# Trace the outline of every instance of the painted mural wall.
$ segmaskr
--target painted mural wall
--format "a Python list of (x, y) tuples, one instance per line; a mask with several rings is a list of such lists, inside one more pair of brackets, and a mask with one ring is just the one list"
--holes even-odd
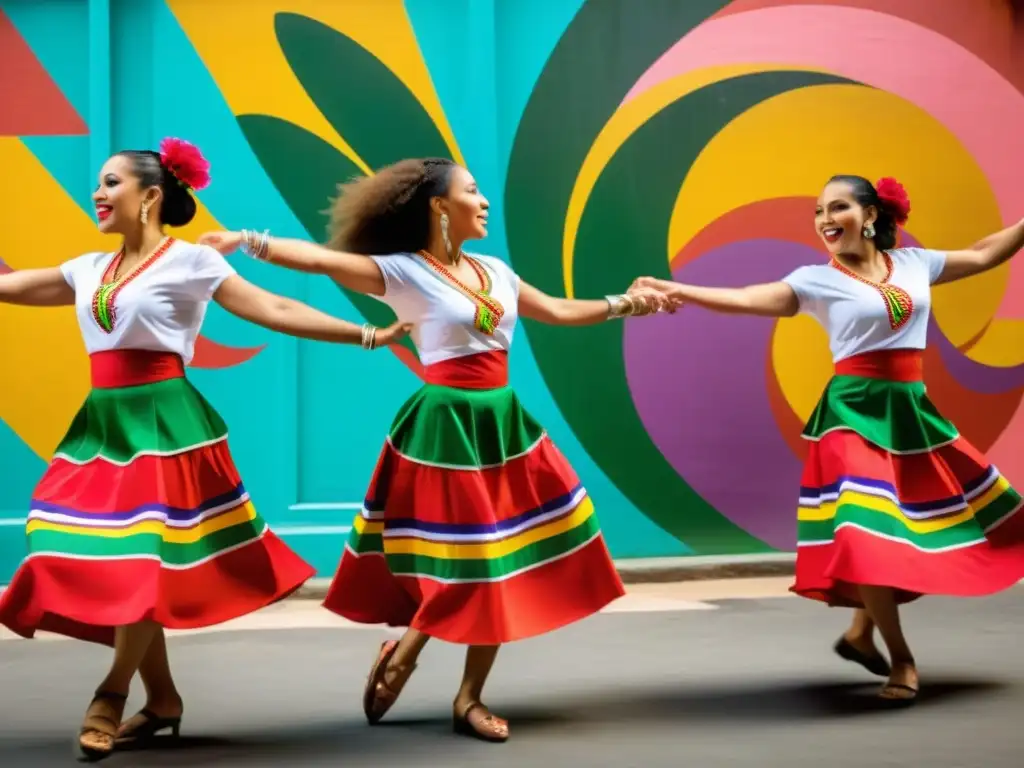
[[(961, 248), (1023, 216), (1024, 56), (1013, 57), (1014, 26), (1010, 0), (250, 0), (0, 0), (0, 270), (54, 265), (83, 252), (117, 246), (97, 232), (90, 197), (101, 162), (115, 149), (152, 147), (166, 134), (197, 142), (213, 163), (214, 183), (200, 196), (200, 215), (181, 235), (187, 240), (210, 228), (265, 227), (282, 236), (324, 239), (325, 210), (336, 183), (407, 156), (446, 155), (470, 166), (492, 203), (492, 232), (480, 249), (508, 260), (526, 280), (553, 294), (592, 297), (624, 289), (638, 273), (727, 286), (776, 279), (801, 264), (823, 260), (812, 226), (814, 197), (830, 174), (895, 175), (906, 184), (915, 205), (905, 243)], [(690, 308), (676, 315), (570, 330), (526, 324), (512, 353), (513, 384), (575, 465), (596, 501), (613, 554), (622, 557), (786, 551), (794, 547), (801, 428), (831, 370), (825, 337), (812, 320), (721, 317)], [(419, 364), (410, 348), (376, 353), (291, 340), (255, 328), (213, 308), (190, 376), (230, 423), (234, 452), (252, 496), (272, 526), (326, 575), (334, 568), (391, 417), (418, 384)], [(1024, 262), (937, 291), (925, 379), (934, 400), (1017, 483), (1024, 482)], [(88, 389), (88, 366), (71, 311), (0, 307), (0, 578), (6, 581), (24, 550), (22, 525), (34, 484)], [(246, 278), (352, 321), (386, 322), (386, 309), (328, 282), (233, 258)]]

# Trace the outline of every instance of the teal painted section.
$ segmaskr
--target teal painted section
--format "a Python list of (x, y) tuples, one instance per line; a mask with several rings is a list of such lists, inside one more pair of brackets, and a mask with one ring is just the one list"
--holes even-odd
[(3, 483), (0, 487), (0, 584), (7, 582), (25, 551), (25, 536), (22, 522), (25, 518), (34, 486), (45, 468), (45, 463), (29, 449), (25, 444), (4, 422), (0, 420), (0, 449)]

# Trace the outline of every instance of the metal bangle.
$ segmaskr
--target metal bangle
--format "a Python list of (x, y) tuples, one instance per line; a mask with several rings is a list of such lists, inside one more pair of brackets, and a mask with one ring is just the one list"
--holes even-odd
[(260, 261), (269, 261), (269, 230), (265, 230), (259, 235), (247, 229), (242, 229), (241, 234), (242, 241), (240, 248), (245, 255)]
[(626, 295), (610, 295), (605, 297), (609, 307), (609, 319), (621, 318), (626, 316), (631, 313), (632, 307), (632, 300)]
[(376, 326), (367, 323), (362, 326), (362, 336), (361, 345), (364, 350), (372, 351), (376, 346)]

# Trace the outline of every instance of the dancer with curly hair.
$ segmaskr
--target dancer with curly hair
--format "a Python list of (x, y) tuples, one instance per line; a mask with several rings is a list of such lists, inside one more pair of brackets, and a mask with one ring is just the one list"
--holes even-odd
[[(207, 627), (253, 612), (293, 592), (316, 572), (272, 533), (251, 502), (228, 449), (226, 424), (184, 376), (210, 300), (247, 321), (296, 337), (355, 344), (365, 339), (362, 328), (262, 290), (244, 280), (215, 250), (165, 236), (164, 227), (185, 226), (197, 213), (193, 192), (209, 182), (208, 164), (194, 145), (168, 138), (157, 151), (120, 151), (104, 163), (93, 198), (101, 232), (120, 235), (123, 243), (117, 253), (88, 253), (56, 267), (0, 274), (0, 301), (31, 306), (74, 306), (91, 366), (92, 388), (33, 494), (27, 525), (28, 554), (0, 599), (0, 623), (28, 639), (40, 630), (114, 646), (113, 663), (89, 706), (76, 743), (81, 759), (92, 761), (108, 757), (119, 744), (148, 742), (159, 731), (178, 733), (183, 705), (171, 674), (163, 630)], [(147, 692), (146, 708), (122, 725), (123, 710), (131, 681), (138, 670)], [(375, 331), (378, 344), (397, 340), (409, 332), (406, 323)]]
[[(905, 705), (915, 700), (919, 685), (916, 662), (900, 625), (898, 605), (925, 595), (981, 596), (1006, 589), (1024, 578), (1024, 521), (1020, 496), (986, 458), (968, 443), (928, 399), (923, 381), (922, 359), (931, 308), (931, 286), (974, 276), (1003, 264), (1024, 247), (1024, 221), (988, 237), (967, 250), (949, 251), (897, 247), (898, 230), (910, 214), (910, 201), (901, 184), (885, 178), (876, 185), (859, 176), (835, 176), (828, 182), (817, 202), (814, 224), (832, 259), (826, 264), (800, 267), (779, 282), (736, 289), (708, 288), (642, 277), (635, 285), (658, 288), (673, 298), (719, 312), (787, 317), (803, 312), (815, 317), (828, 333), (835, 371), (802, 435), (810, 444), (800, 488), (796, 577), (793, 592), (831, 605), (857, 608), (853, 624), (835, 646), (837, 654), (889, 679), (879, 695), (884, 701)], [(890, 662), (874, 646), (873, 633), (877, 626), (889, 652)]]
[(242, 244), (257, 257), (289, 268), (327, 275), (350, 290), (377, 297), (414, 326), (411, 336), (425, 369), (425, 385), (404, 404), (395, 419), (324, 605), (330, 610), (353, 621), (410, 628), (399, 641), (384, 642), (373, 665), (364, 694), (364, 711), (370, 723), (377, 723), (394, 704), (430, 636), (468, 646), (463, 680), (453, 702), (455, 731), (489, 741), (504, 741), (509, 737), (508, 722), (492, 714), (481, 702), (483, 687), (501, 644), (545, 633), (591, 615), (625, 593), (602, 536), (592, 502), (573, 469), (508, 385), (508, 352), (519, 316), (550, 324), (582, 326), (671, 308), (658, 291), (646, 288), (597, 300), (554, 299), (528, 284), (500, 259), (464, 252), (464, 242), (485, 237), (489, 205), (468, 170), (446, 159), (405, 160), (343, 187), (334, 207), (330, 249), (301, 241), (270, 239), (264, 247), (251, 233), (215, 233), (200, 239), (227, 253)]

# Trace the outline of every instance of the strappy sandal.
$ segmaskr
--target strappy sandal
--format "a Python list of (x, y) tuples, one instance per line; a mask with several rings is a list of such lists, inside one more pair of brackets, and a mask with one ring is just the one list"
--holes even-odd
[[(87, 709), (87, 714), (75, 740), (75, 756), (81, 762), (96, 762), (110, 756), (115, 751), (117, 730), (120, 724), (120, 717), (117, 721), (107, 715), (89, 714)], [(88, 709), (91, 710), (94, 704), (98, 701), (104, 700), (123, 705), (127, 698), (125, 695), (103, 690), (96, 691)], [(102, 737), (103, 742), (109, 738), (109, 745), (105, 747), (97, 747), (84, 743), (83, 738), (87, 736)], [(109, 732), (102, 727), (109, 723), (113, 729)]]
[(867, 654), (858, 649), (843, 636), (834, 645), (834, 652), (842, 659), (858, 664), (869, 672), (880, 677), (889, 677), (891, 673), (891, 667), (887, 660), (880, 654)]
[(160, 732), (170, 730), (170, 739), (175, 740), (180, 739), (180, 727), (182, 716), (172, 717), (161, 717), (148, 708), (142, 708), (133, 718), (143, 717), (143, 721), (137, 725), (119, 733), (115, 742), (118, 747), (143, 748), (149, 746), (157, 739)]
[[(473, 702), (464, 709), (461, 715), (456, 715), (453, 719), (453, 729), (456, 734), (468, 736), (490, 743), (503, 743), (509, 739), (509, 727), (507, 721), (494, 715), (481, 702)], [(476, 710), (480, 710), (486, 714), (473, 721), (470, 716)]]
[[(363, 697), (363, 710), (369, 724), (376, 726), (396, 701), (402, 689), (395, 691), (387, 684), (385, 679), (389, 664), (398, 646), (398, 641), (391, 640), (383, 643), (381, 647), (377, 658), (369, 674)], [(405, 676), (405, 681), (418, 666), (414, 664), (407, 668), (408, 672)]]

